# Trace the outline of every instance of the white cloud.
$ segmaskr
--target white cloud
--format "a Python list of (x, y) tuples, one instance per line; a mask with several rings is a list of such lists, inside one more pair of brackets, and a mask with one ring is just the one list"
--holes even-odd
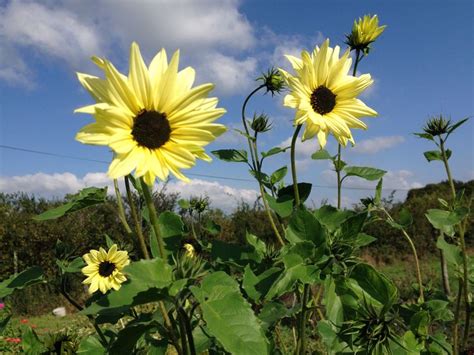
[(21, 56), (15, 48), (7, 44), (3, 37), (0, 34), (0, 80), (7, 82), (11, 85), (31, 89), (35, 87), (33, 74), (24, 61)]
[[(114, 194), (113, 181), (104, 173), (88, 173), (81, 178), (69, 172), (52, 174), (38, 173), (19, 176), (0, 176), (0, 192), (11, 193), (19, 191), (47, 198), (60, 198), (69, 193), (74, 193), (83, 188), (90, 186), (102, 187), (107, 186), (109, 194)], [(198, 179), (194, 179), (190, 183), (186, 183), (175, 180), (170, 181), (166, 186), (168, 192), (178, 192), (182, 198), (187, 198), (193, 195), (205, 195), (209, 196), (212, 202), (212, 206), (231, 212), (238, 202), (242, 200), (249, 203), (253, 203), (257, 197), (257, 191), (250, 189), (240, 189), (228, 186), (215, 181), (207, 181)], [(123, 183), (121, 183), (121, 190), (124, 191)], [(155, 187), (160, 188), (160, 184)]]
[(351, 151), (356, 153), (365, 154), (374, 154), (387, 149), (392, 148), (404, 142), (405, 140), (403, 136), (384, 136), (380, 137), (376, 137), (364, 140), (357, 142), (355, 146)]

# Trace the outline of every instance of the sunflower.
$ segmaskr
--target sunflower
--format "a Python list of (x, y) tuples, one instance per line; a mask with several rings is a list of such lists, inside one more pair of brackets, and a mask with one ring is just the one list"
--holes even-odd
[(330, 47), (327, 39), (320, 48), (316, 47), (311, 55), (306, 51), (302, 51), (302, 59), (290, 55), (286, 55), (297, 75), (292, 75), (281, 69), (279, 69), (291, 92), (284, 99), (284, 105), (296, 109), (295, 125), (306, 124), (303, 136), (303, 141), (317, 135), (321, 149), (326, 145), (328, 133), (332, 133), (339, 143), (345, 146), (348, 140), (354, 143), (350, 128), (366, 129), (367, 125), (357, 118), (364, 116), (377, 116), (376, 112), (356, 97), (373, 83), (370, 75), (366, 74), (356, 77), (347, 74), (353, 61), (349, 56), (349, 49), (339, 58), (340, 49), (337, 45), (334, 49)]
[(112, 63), (105, 59), (94, 57), (92, 59), (104, 73), (105, 79), (81, 73), (77, 73), (80, 83), (87, 89), (97, 103), (80, 108), (75, 111), (94, 115), (95, 122), (83, 127), (76, 136), (77, 141), (87, 144), (108, 146), (116, 153), (107, 173), (112, 179), (130, 174), (134, 170), (137, 177), (143, 177), (147, 184), (152, 185), (156, 177), (165, 181), (170, 173), (182, 180), (189, 181), (179, 170), (193, 167), (197, 158), (207, 161), (212, 161), (203, 148), (227, 129), (222, 125), (213, 122), (227, 111), (217, 107), (218, 99), (206, 97), (214, 86), (209, 83), (192, 88), (196, 73), (190, 66), (178, 72), (179, 51), (176, 51), (168, 64), (166, 51), (162, 49), (146, 67), (137, 44), (131, 43), (130, 66), (128, 77), (118, 72)]
[(382, 33), (385, 29), (387, 25), (379, 26), (379, 21), (377, 15), (371, 16), (366, 14), (363, 18), (359, 18), (359, 20), (354, 22), (353, 26), (352, 31), (349, 35), (346, 35), (347, 39), (346, 43), (351, 47), (351, 49), (367, 50), (370, 44), (376, 40)]
[(99, 290), (104, 294), (112, 288), (118, 290), (126, 279), (125, 276), (121, 270), (131, 262), (126, 251), (117, 251), (117, 245), (113, 244), (107, 252), (102, 247), (98, 250), (92, 250), (83, 256), (84, 261), (87, 263), (87, 267), (82, 268), (82, 273), (87, 277), (83, 282), (83, 284), (90, 284), (89, 289), (89, 293), (91, 294)]

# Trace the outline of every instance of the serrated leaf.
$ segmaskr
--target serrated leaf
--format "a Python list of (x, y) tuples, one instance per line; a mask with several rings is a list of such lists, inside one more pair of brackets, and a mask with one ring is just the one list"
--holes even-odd
[(133, 306), (159, 300), (162, 296), (159, 291), (164, 288), (168, 287), (172, 281), (172, 268), (160, 258), (148, 260), (142, 260), (132, 263), (124, 268), (124, 272), (127, 278), (127, 280), (118, 291), (112, 290), (108, 293), (102, 296), (81, 312), (83, 314), (95, 314), (100, 312), (107, 313), (115, 312), (119, 309)]
[(325, 242), (325, 232), (321, 225), (314, 215), (310, 212), (304, 208), (300, 208), (294, 212), (290, 219), (288, 227), (286, 230), (285, 237), (289, 242), (295, 244), (299, 242), (306, 241), (310, 241), (318, 246)]
[(257, 318), (254, 314), (249, 303), (242, 297), (237, 282), (231, 277), (222, 271), (218, 271), (205, 277), (202, 282), (200, 287), (192, 286), (191, 290), (193, 294), (199, 302), (208, 331), (216, 338), (226, 351), (235, 355), (264, 355), (269, 353), (268, 341), (265, 336), (263, 328)]
[(210, 152), (219, 159), (224, 161), (233, 162), (248, 162), (248, 160), (247, 151), (243, 150), (229, 149), (224, 149), (220, 150), (217, 150)]
[(13, 275), (6, 279), (0, 282), (0, 299), (4, 298), (12, 293), (17, 289), (21, 289), (44, 281), (43, 276), (43, 271), (39, 266), (34, 266), (23, 271), (17, 275)]
[(69, 202), (58, 207), (54, 208), (32, 218), (35, 220), (42, 221), (56, 219), (65, 215), (85, 208), (91, 206), (102, 203), (104, 202), (107, 195), (107, 187), (101, 188), (91, 187), (83, 189), (80, 192), (73, 196)]
[(386, 172), (386, 171), (379, 169), (368, 167), (347, 166), (343, 169), (346, 174), (346, 176), (355, 176), (360, 177), (366, 180), (373, 181), (378, 180), (382, 178)]
[(324, 149), (320, 149), (320, 150), (312, 154), (311, 158), (315, 160), (333, 160), (333, 158), (329, 153), (328, 151)]

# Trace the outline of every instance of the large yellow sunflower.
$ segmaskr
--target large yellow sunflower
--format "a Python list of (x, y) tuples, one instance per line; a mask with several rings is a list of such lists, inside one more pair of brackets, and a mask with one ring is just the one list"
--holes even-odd
[(105, 79), (78, 72), (78, 79), (96, 100), (96, 104), (79, 108), (75, 112), (93, 114), (95, 122), (83, 127), (76, 136), (77, 141), (88, 144), (108, 146), (116, 153), (107, 173), (112, 179), (130, 174), (135, 169), (136, 177), (143, 177), (150, 186), (156, 177), (165, 181), (170, 172), (178, 178), (187, 181), (180, 169), (192, 168), (197, 158), (207, 161), (212, 160), (205, 152), (203, 147), (212, 141), (226, 130), (224, 126), (213, 122), (225, 113), (224, 109), (215, 107), (218, 102), (217, 98), (207, 98), (208, 93), (213, 89), (213, 84), (208, 83), (192, 88), (196, 73), (190, 66), (178, 72), (179, 51), (175, 52), (169, 63), (164, 48), (155, 56), (147, 68), (144, 62), (137, 44), (131, 43), (130, 66), (128, 77), (118, 72), (112, 63), (104, 59), (93, 57), (93, 61), (104, 71)]
[(337, 45), (334, 49), (330, 47), (327, 39), (320, 48), (316, 47), (312, 54), (303, 50), (301, 59), (290, 55), (286, 55), (297, 75), (292, 75), (281, 69), (279, 69), (291, 92), (284, 99), (284, 105), (296, 109), (294, 125), (306, 124), (303, 136), (303, 141), (317, 135), (321, 148), (326, 145), (328, 133), (333, 134), (340, 144), (345, 146), (348, 140), (354, 142), (350, 128), (356, 128), (367, 129), (367, 125), (358, 118), (365, 116), (377, 116), (376, 112), (356, 97), (373, 83), (370, 75), (366, 74), (356, 77), (348, 74), (352, 61), (349, 50), (339, 57), (340, 49)]
[(90, 295), (98, 290), (105, 294), (108, 290), (113, 289), (118, 290), (126, 279), (125, 275), (122, 273), (122, 269), (130, 263), (130, 260), (126, 251), (118, 251), (115, 244), (111, 246), (108, 252), (101, 248), (98, 250), (90, 250), (90, 253), (85, 254), (83, 258), (88, 265), (82, 269), (82, 273), (87, 277), (83, 282), (83, 284), (90, 284), (89, 289)]

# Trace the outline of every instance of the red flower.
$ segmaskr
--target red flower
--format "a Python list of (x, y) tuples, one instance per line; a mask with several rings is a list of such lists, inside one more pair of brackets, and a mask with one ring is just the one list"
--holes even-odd
[(19, 338), (5, 338), (5, 341), (11, 343), (17, 344), (21, 342), (21, 339)]
[(29, 322), (28, 319), (22, 319), (21, 318), (20, 323), (25, 324), (27, 324)]

